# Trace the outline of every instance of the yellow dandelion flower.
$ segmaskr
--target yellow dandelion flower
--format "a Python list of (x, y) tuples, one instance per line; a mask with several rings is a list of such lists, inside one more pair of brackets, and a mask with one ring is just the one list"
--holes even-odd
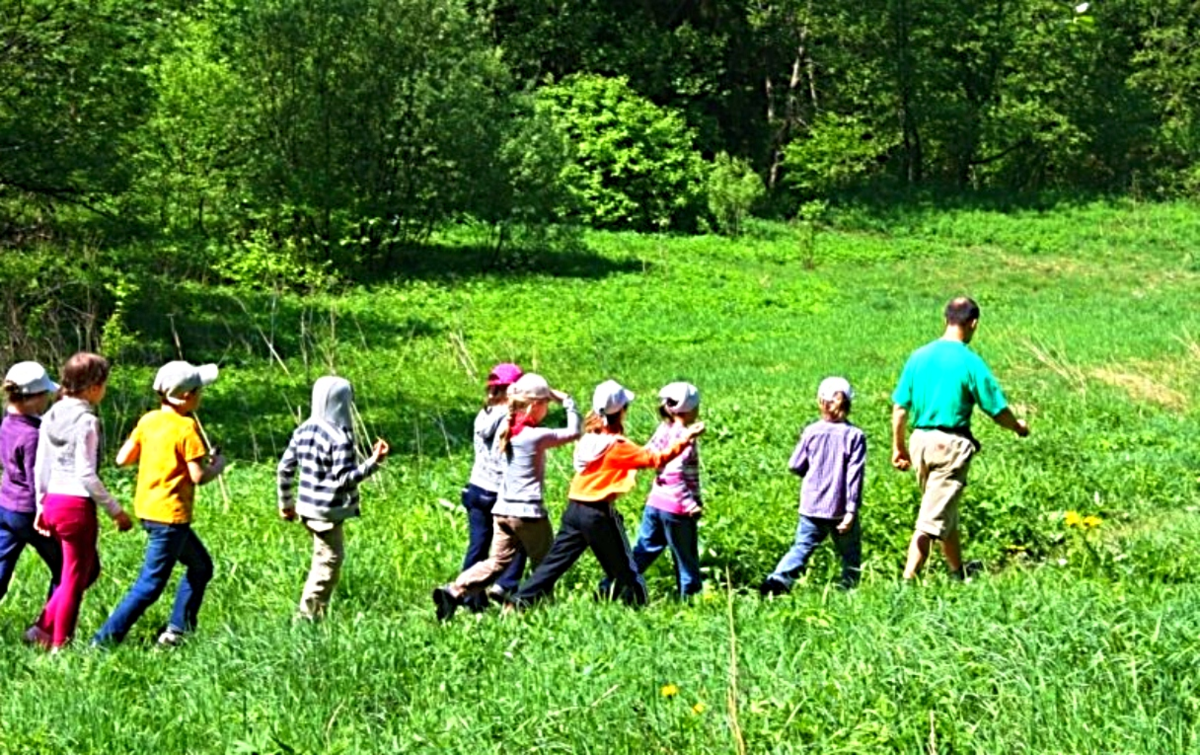
[(1065, 515), (1064, 522), (1067, 527), (1073, 527), (1080, 526), (1083, 520), (1080, 514), (1076, 511), (1067, 511)]
[(698, 702), (692, 706), (692, 710), (693, 714), (698, 715), (702, 714), (706, 711), (707, 707), (704, 702)]
[(1103, 520), (1099, 517), (1091, 514), (1090, 516), (1084, 517), (1082, 521), (1082, 526), (1085, 528), (1090, 529), (1098, 527), (1101, 525)]
[(665, 698), (672, 698), (678, 695), (680, 689), (674, 684), (667, 684), (661, 687), (660, 692), (661, 696)]

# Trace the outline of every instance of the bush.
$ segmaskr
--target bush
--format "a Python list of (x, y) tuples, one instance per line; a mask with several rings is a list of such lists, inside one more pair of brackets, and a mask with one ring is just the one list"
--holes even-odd
[(785, 149), (783, 164), (786, 182), (799, 191), (804, 198), (824, 197), (838, 190), (846, 188), (873, 170), (893, 145), (892, 141), (878, 138), (867, 125), (852, 117), (826, 114), (818, 118), (808, 137), (791, 142)]
[(573, 75), (556, 84), (543, 87), (537, 94), (539, 109), (549, 114), (571, 141), (575, 150), (575, 160), (563, 170), (563, 179), (578, 204), (578, 218), (595, 227), (644, 231), (671, 229), (692, 230), (698, 220), (704, 181), (704, 162), (693, 146), (694, 135), (679, 114), (658, 106), (635, 92), (624, 78), (608, 78), (596, 75)]
[(762, 179), (745, 160), (730, 156), (723, 152), (717, 155), (710, 169), (706, 187), (708, 207), (716, 222), (719, 232), (724, 235), (736, 236), (741, 234), (743, 221), (749, 216), (754, 205), (765, 196), (766, 189)]

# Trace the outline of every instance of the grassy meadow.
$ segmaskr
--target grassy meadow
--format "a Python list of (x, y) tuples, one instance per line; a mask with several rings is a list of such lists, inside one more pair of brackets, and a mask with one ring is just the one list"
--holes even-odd
[[(1200, 207), (1094, 204), (1044, 211), (925, 210), (844, 215), (809, 246), (806, 233), (781, 225), (757, 225), (742, 239), (587, 234), (575, 251), (495, 256), (456, 236), (410, 256), (407, 276), (313, 298), (181, 285), (140, 292), (127, 317), (142, 337), (118, 364), (103, 410), (110, 452), (154, 398), (148, 387), (155, 366), (168, 359), (220, 360), (225, 369), (199, 411), (208, 433), (232, 458), (225, 497), (215, 482), (200, 492), (196, 527), (218, 565), (194, 640), (174, 651), (152, 647), (171, 605), (164, 596), (116, 651), (46, 654), (20, 645), (19, 636), (41, 607), (46, 575), (36, 556), (26, 554), (0, 611), (0, 753), (353, 753), (362, 752), (791, 753), (1186, 753), (1200, 751), (1200, 515), (1200, 309)], [(658, 386), (678, 378), (693, 381), (703, 392), (702, 482), (707, 502), (700, 535), (707, 590), (691, 605), (676, 604), (668, 557), (648, 574), (653, 604), (637, 612), (591, 600), (599, 570), (589, 555), (560, 585), (555, 602), (516, 616), (463, 614), (443, 626), (435, 620), (429, 590), (458, 573), (467, 534), (458, 496), (471, 464), (470, 427), (490, 364), (513, 359), (586, 402), (595, 383), (613, 376), (641, 395), (630, 412), (631, 437), (650, 436)], [(890, 468), (890, 393), (907, 354), (940, 334), (941, 305), (964, 292), (984, 307), (975, 347), (988, 361), (1034, 434), (1022, 441), (976, 417), (984, 449), (974, 464), (963, 515), (966, 556), (984, 561), (984, 572), (968, 584), (952, 583), (935, 556), (920, 587), (898, 581), (918, 501), (915, 479)], [(310, 555), (307, 535), (276, 517), (272, 471), (316, 378), (332, 370), (354, 382), (366, 434), (389, 439), (394, 456), (364, 490), (364, 517), (348, 525), (347, 560), (330, 619), (315, 626), (292, 621)], [(837, 559), (827, 548), (790, 596), (762, 601), (752, 589), (790, 545), (796, 523), (797, 482), (785, 468), (799, 429), (816, 417), (815, 386), (829, 374), (846, 375), (858, 392), (851, 419), (868, 433), (864, 584), (849, 594), (832, 588)], [(88, 638), (137, 575), (145, 537), (103, 523), (100, 548), (105, 571), (84, 601), (79, 634)], [(546, 494), (556, 523), (570, 477), (570, 448), (550, 453)], [(619, 507), (635, 533), (649, 479)], [(119, 498), (130, 501), (133, 475), (110, 468), (104, 472)], [(1065, 525), (1068, 511), (1102, 520), (1090, 530)]]

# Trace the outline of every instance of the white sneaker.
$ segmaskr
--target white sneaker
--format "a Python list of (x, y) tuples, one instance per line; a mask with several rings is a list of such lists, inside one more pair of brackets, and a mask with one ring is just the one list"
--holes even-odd
[(186, 636), (185, 633), (179, 631), (171, 627), (167, 627), (157, 638), (157, 645), (167, 647), (176, 647), (182, 644)]
[(35, 644), (47, 647), (51, 644), (52, 640), (51, 635), (43, 630), (35, 624), (29, 627), (24, 633), (22, 637), (23, 641), (28, 644)]

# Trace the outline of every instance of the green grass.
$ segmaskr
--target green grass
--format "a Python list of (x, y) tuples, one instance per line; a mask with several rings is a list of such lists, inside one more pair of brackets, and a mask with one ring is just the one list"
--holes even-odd
[[(176, 355), (167, 315), (172, 313), (185, 357), (222, 360), (227, 368), (200, 410), (208, 432), (234, 456), (228, 506), (215, 486), (203, 489), (196, 526), (218, 564), (196, 641), (173, 653), (148, 647), (170, 604), (164, 597), (116, 652), (45, 655), (18, 645), (45, 589), (41, 565), (27, 555), (0, 610), (0, 752), (736, 752), (738, 731), (748, 752), (1196, 752), (1200, 608), (1198, 536), (1200, 274), (1191, 251), (1200, 247), (1200, 210), (1186, 205), (1086, 206), (1045, 213), (907, 211), (893, 217), (844, 215), (818, 238), (811, 265), (797, 235), (783, 226), (763, 226), (742, 240), (588, 234), (583, 251), (508, 259), (503, 274), (466, 252), (428, 252), (407, 278), (313, 299), (181, 286), (145, 292), (130, 321), (145, 337), (120, 365), (103, 412), (112, 446), (150, 403), (148, 366)], [(469, 427), (488, 365), (512, 358), (581, 397), (610, 375), (642, 394), (631, 417), (631, 436), (645, 439), (654, 427), (652, 393), (671, 379), (690, 379), (703, 390), (705, 515), (700, 534), (709, 590), (691, 607), (672, 603), (669, 562), (651, 571), (652, 606), (635, 612), (589, 599), (599, 571), (587, 556), (563, 582), (556, 602), (519, 617), (461, 616), (443, 627), (434, 620), (428, 590), (457, 572), (467, 531), (456, 498), (470, 466)], [(938, 335), (941, 304), (963, 291), (978, 298), (985, 312), (976, 343), (1035, 432), (1022, 442), (977, 419), (984, 450), (974, 465), (964, 516), (967, 555), (985, 560), (989, 571), (968, 586), (950, 583), (934, 558), (925, 587), (907, 589), (897, 581), (917, 502), (916, 482), (888, 466), (889, 394), (907, 353)], [(301, 530), (275, 520), (271, 465), (305, 407), (310, 382), (331, 367), (354, 381), (365, 423), (396, 450), (386, 472), (364, 489), (364, 518), (349, 525), (348, 560), (331, 619), (318, 627), (291, 623), (310, 552)], [(852, 417), (870, 442), (864, 515), (865, 584), (849, 595), (830, 588), (836, 560), (826, 551), (791, 597), (764, 602), (746, 592), (787, 548), (794, 530), (797, 485), (785, 466), (799, 428), (813, 419), (816, 383), (833, 373), (849, 376), (859, 393)], [(108, 530), (100, 543), (106, 572), (85, 600), (80, 633), (90, 635), (136, 575), (144, 538)], [(570, 478), (569, 449), (550, 455), (547, 495), (557, 516)], [(1083, 534), (1062, 524), (1068, 509), (1104, 518), (1100, 529)], [(621, 505), (630, 529), (641, 514), (645, 481)], [(132, 478), (110, 470), (113, 487), (128, 501)]]

